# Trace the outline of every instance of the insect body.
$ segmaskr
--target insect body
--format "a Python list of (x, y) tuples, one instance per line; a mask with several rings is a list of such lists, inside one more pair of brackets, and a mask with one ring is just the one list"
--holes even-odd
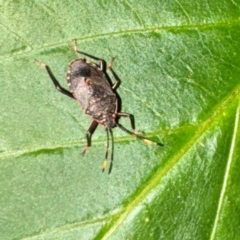
[[(112, 146), (111, 161), (109, 169), (109, 173), (111, 172), (113, 161), (113, 139), (112, 128), (117, 127), (121, 128), (124, 131), (138, 139), (143, 140), (145, 143), (155, 145), (162, 145), (162, 144), (154, 142), (134, 133), (135, 129), (134, 118), (132, 114), (118, 112), (118, 99), (115, 92), (120, 82), (120, 80), (112, 68), (113, 59), (108, 66), (109, 69), (116, 81), (116, 82), (111, 86), (105, 74), (104, 67), (104, 62), (103, 60), (77, 50), (76, 42), (75, 40), (74, 49), (75, 53), (81, 54), (91, 59), (98, 61), (99, 65), (91, 62), (87, 62), (85, 58), (80, 58), (72, 61), (69, 65), (69, 69), (67, 73), (67, 80), (70, 92), (60, 86), (50, 69), (49, 66), (36, 60), (38, 64), (46, 69), (56, 89), (67, 96), (76, 100), (79, 102), (84, 112), (93, 119), (92, 123), (86, 133), (87, 144), (82, 153), (83, 156), (91, 145), (91, 136), (95, 130), (98, 124), (102, 124), (105, 128), (107, 133), (107, 146), (105, 155), (105, 159), (102, 166), (102, 171), (104, 171), (107, 165), (108, 152), (109, 146), (109, 133), (110, 131), (112, 142)], [(133, 132), (129, 131), (118, 122), (118, 118), (127, 116), (130, 120)]]
[(77, 59), (70, 63), (70, 69), (67, 75), (67, 79), (70, 90), (74, 97), (80, 104), (82, 107), (84, 112), (91, 117), (96, 121), (101, 124), (105, 126), (105, 128), (110, 129), (116, 126), (116, 122), (115, 122), (117, 110), (117, 100), (116, 96), (111, 87), (105, 75), (102, 70), (102, 66), (98, 67), (98, 66), (92, 63), (88, 63), (83, 59)]

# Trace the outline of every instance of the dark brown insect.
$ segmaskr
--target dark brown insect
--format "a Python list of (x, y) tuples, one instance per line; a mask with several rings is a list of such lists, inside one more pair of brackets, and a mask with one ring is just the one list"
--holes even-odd
[(46, 69), (50, 78), (58, 91), (79, 102), (84, 112), (92, 118), (93, 120), (86, 134), (87, 144), (82, 153), (83, 156), (91, 145), (91, 136), (95, 130), (98, 124), (102, 124), (105, 127), (107, 135), (107, 146), (106, 148), (105, 159), (102, 166), (102, 171), (104, 171), (107, 165), (108, 152), (109, 146), (109, 133), (110, 131), (112, 142), (112, 146), (111, 161), (109, 169), (109, 173), (111, 172), (113, 161), (113, 139), (112, 128), (117, 127), (121, 128), (122, 130), (136, 138), (142, 140), (147, 144), (158, 145), (162, 146), (162, 144), (149, 140), (128, 130), (119, 123), (118, 122), (118, 118), (123, 117), (129, 117), (133, 131), (135, 130), (134, 118), (132, 114), (118, 112), (118, 99), (115, 93), (115, 91), (119, 85), (120, 80), (112, 68), (113, 58), (108, 67), (116, 81), (112, 86), (110, 84), (105, 74), (104, 67), (104, 62), (103, 60), (77, 50), (76, 41), (74, 41), (74, 52), (85, 56), (99, 62), (99, 65), (91, 62), (87, 62), (85, 58), (80, 58), (72, 61), (69, 65), (69, 69), (67, 73), (67, 80), (70, 92), (60, 86), (60, 85), (54, 76), (48, 65), (45, 64), (36, 60), (38, 64)]

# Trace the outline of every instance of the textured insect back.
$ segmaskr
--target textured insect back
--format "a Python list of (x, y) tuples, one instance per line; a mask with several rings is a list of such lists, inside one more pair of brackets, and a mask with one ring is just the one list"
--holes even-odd
[[(116, 82), (111, 86), (106, 76), (104, 69), (105, 62), (101, 59), (78, 50), (76, 40), (74, 42), (74, 52), (90, 59), (98, 62), (99, 64), (92, 62), (87, 62), (85, 58), (79, 58), (70, 62), (66, 77), (70, 92), (61, 87), (48, 65), (45, 64), (36, 60), (37, 64), (42, 67), (45, 68), (56, 89), (60, 92), (69, 97), (76, 100), (80, 105), (85, 113), (92, 119), (92, 123), (86, 133), (87, 144), (84, 148), (82, 155), (84, 155), (91, 145), (91, 137), (99, 123), (105, 127), (107, 136), (107, 144), (105, 152), (105, 158), (102, 165), (102, 171), (104, 171), (107, 167), (109, 151), (109, 131), (111, 138), (111, 154), (109, 172), (110, 174), (113, 164), (114, 143), (112, 129), (116, 126), (137, 139), (144, 141), (146, 144), (164, 146), (160, 143), (155, 142), (134, 133), (135, 129), (134, 118), (132, 114), (118, 112), (118, 99), (114, 91), (119, 87), (120, 80), (112, 68), (113, 58), (108, 67), (109, 71), (111, 72)], [(130, 131), (116, 121), (121, 117), (126, 117), (130, 120), (132, 131)]]

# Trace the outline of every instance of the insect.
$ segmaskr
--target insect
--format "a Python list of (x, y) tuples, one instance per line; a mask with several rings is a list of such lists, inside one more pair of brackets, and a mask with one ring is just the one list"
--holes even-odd
[[(111, 136), (112, 145), (111, 158), (109, 172), (110, 174), (113, 163), (113, 137), (112, 128), (117, 127), (136, 138), (143, 141), (148, 144), (153, 145), (163, 145), (160, 143), (154, 142), (135, 133), (136, 129), (135, 128), (134, 118), (132, 114), (120, 112), (118, 110), (118, 98), (115, 92), (120, 83), (120, 80), (115, 72), (112, 68), (113, 58), (108, 65), (108, 69), (112, 74), (115, 80), (115, 84), (111, 85), (106, 76), (105, 61), (101, 59), (78, 50), (76, 40), (74, 42), (74, 51), (76, 54), (80, 54), (84, 56), (84, 58), (79, 58), (70, 62), (67, 74), (67, 81), (70, 91), (68, 91), (61, 86), (53, 74), (49, 66), (40, 61), (35, 60), (40, 66), (45, 68), (56, 89), (63, 94), (77, 101), (81, 106), (85, 114), (91, 117), (93, 121), (86, 133), (87, 144), (82, 153), (83, 156), (91, 145), (91, 137), (99, 123), (104, 126), (107, 134), (107, 143), (105, 155), (105, 158), (102, 165), (102, 171), (106, 170), (109, 148), (109, 132)], [(133, 131), (130, 131), (121, 125), (117, 120), (121, 117), (126, 117), (130, 119), (131, 126)], [(98, 62), (98, 64), (91, 62), (87, 62), (85, 57), (87, 57)]]

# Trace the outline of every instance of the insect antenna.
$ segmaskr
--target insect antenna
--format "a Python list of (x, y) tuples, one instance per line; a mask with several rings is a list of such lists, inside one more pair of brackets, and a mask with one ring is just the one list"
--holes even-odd
[(108, 154), (109, 148), (109, 135), (108, 128), (105, 128), (107, 137), (107, 144), (105, 154), (105, 158), (102, 165), (102, 171), (103, 173), (107, 165)]
[(163, 146), (163, 144), (156, 142), (150, 140), (137, 134), (134, 134), (136, 133), (130, 131), (121, 125), (121, 124), (118, 123), (116, 124), (117, 126), (118, 127), (125, 132), (134, 137), (145, 142), (146, 144), (153, 145)]
[(114, 146), (114, 142), (112, 129), (110, 128), (109, 130), (110, 132), (112, 143), (111, 158), (109, 170), (108, 174), (109, 173), (110, 175), (112, 168), (113, 164), (113, 160)]
[(107, 139), (107, 143), (105, 155), (105, 160), (103, 162), (102, 167), (102, 171), (103, 173), (105, 169), (106, 169), (108, 157), (109, 147), (109, 133), (110, 131), (111, 139), (112, 146), (111, 153), (111, 157), (109, 171), (108, 173), (110, 174), (112, 169), (113, 161), (113, 155), (114, 145), (113, 136), (112, 129), (105, 128), (107, 129), (105, 129), (106, 131)]

